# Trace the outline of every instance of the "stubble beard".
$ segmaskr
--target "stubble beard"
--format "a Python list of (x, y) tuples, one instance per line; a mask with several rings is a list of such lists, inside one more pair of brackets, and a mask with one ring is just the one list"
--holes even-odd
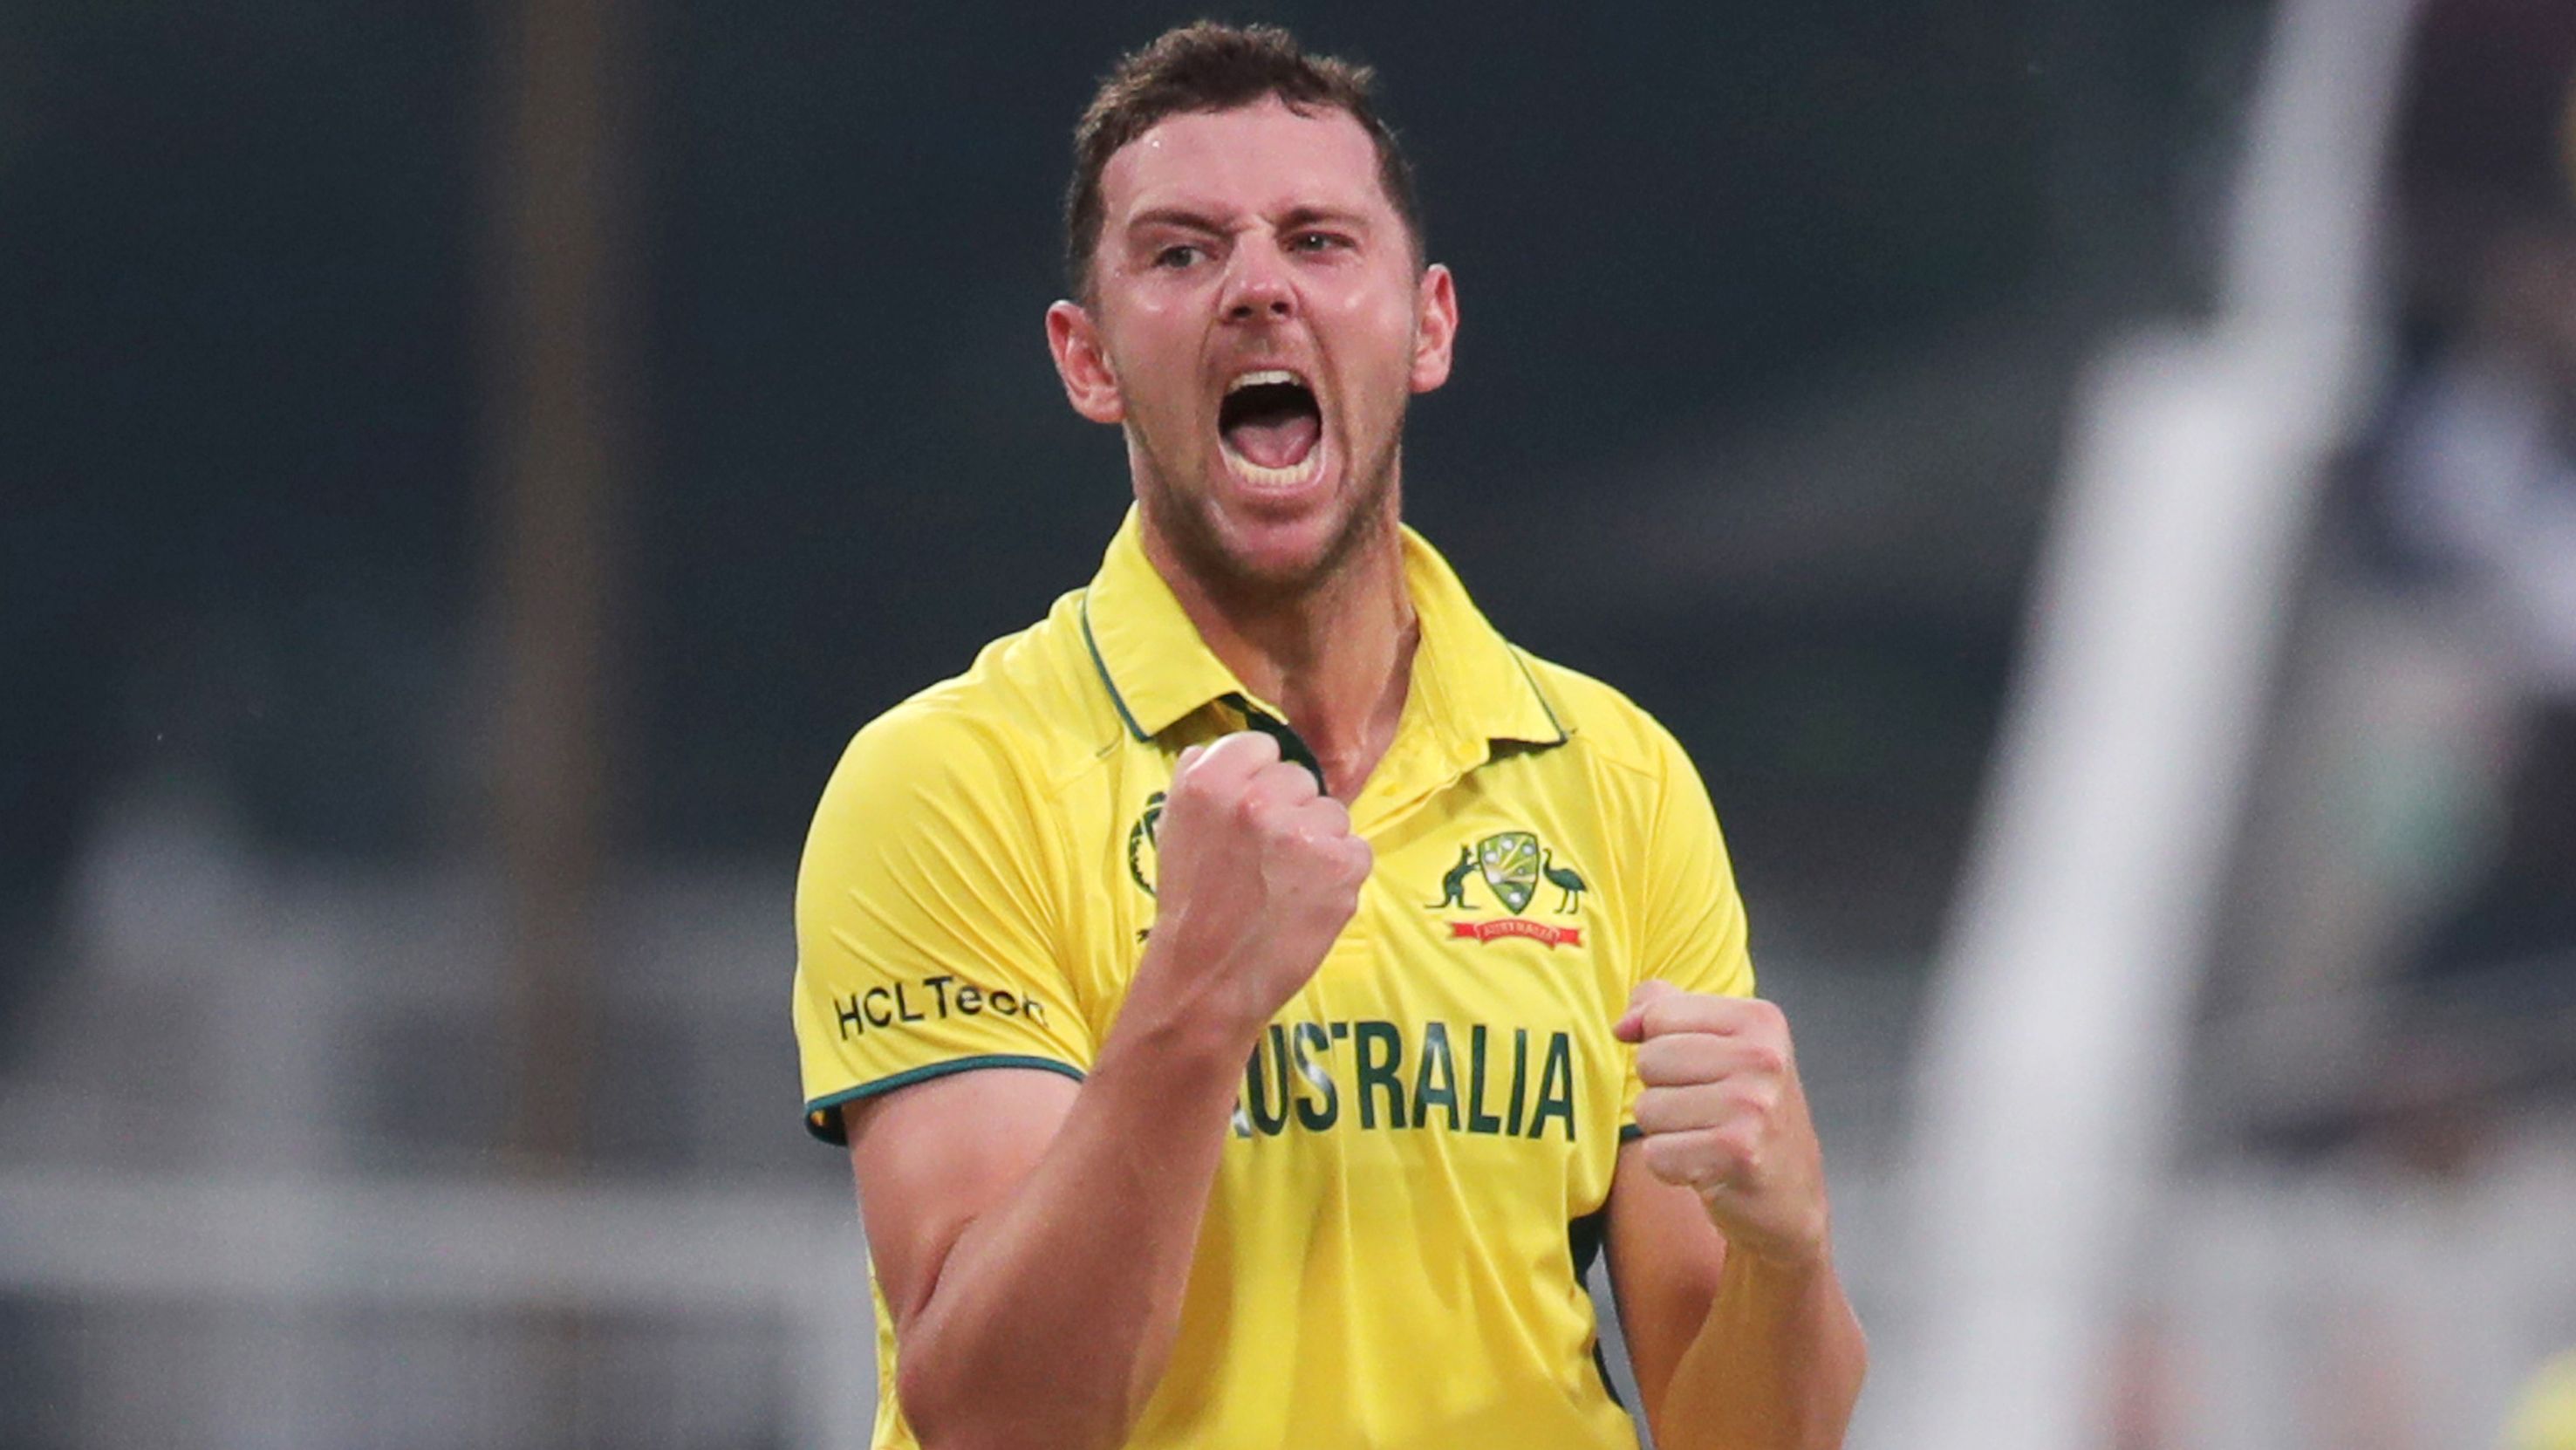
[(1358, 485), (1335, 531), (1311, 562), (1287, 570), (1265, 570), (1230, 552), (1214, 520), (1213, 487), (1192, 494), (1172, 484), (1173, 473), (1149, 439), (1139, 431), (1130, 434), (1140, 473), (1137, 492), (1144, 513), (1190, 577), (1224, 609), (1261, 613), (1311, 600), (1330, 591), (1354, 559), (1389, 527), (1387, 505), (1397, 485), (1404, 422), (1400, 413), (1386, 441), (1365, 466), (1349, 475)]

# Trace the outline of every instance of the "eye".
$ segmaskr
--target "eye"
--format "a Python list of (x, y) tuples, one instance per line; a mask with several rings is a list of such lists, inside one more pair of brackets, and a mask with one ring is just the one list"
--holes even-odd
[(1319, 253), (1347, 249), (1351, 244), (1350, 239), (1337, 233), (1313, 230), (1295, 233), (1290, 239), (1290, 250), (1304, 253)]
[(1152, 265), (1158, 269), (1181, 270), (1193, 265), (1204, 257), (1204, 250), (1193, 244), (1177, 243), (1160, 248), (1153, 256)]

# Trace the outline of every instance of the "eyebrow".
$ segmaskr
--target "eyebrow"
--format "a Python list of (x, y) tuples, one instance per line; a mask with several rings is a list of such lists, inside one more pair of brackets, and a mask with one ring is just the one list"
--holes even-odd
[(1365, 229), (1370, 221), (1363, 213), (1327, 206), (1307, 205), (1294, 208), (1281, 219), (1282, 230), (1294, 230), (1318, 224), (1327, 224), (1352, 229)]
[[(1222, 234), (1227, 228), (1207, 214), (1184, 207), (1168, 206), (1149, 209), (1129, 217), (1123, 228), (1130, 233), (1159, 226), (1210, 234)], [(1369, 220), (1363, 213), (1336, 207), (1309, 204), (1293, 208), (1280, 219), (1279, 229), (1291, 231), (1319, 224), (1327, 224), (1354, 229), (1366, 229)]]
[(1205, 214), (1181, 207), (1158, 207), (1127, 218), (1124, 229), (1131, 232), (1159, 226), (1206, 233), (1221, 233), (1225, 228)]

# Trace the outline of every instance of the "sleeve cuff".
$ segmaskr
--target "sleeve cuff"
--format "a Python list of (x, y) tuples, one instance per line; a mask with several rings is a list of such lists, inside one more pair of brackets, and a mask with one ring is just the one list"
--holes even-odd
[(956, 1073), (986, 1069), (1034, 1069), (1058, 1073), (1079, 1082), (1086, 1077), (1082, 1069), (1054, 1058), (1021, 1054), (981, 1054), (913, 1067), (812, 1100), (805, 1104), (804, 1119), (808, 1132), (824, 1143), (845, 1147), (847, 1142), (838, 1111), (842, 1105), (887, 1093), (912, 1084)]

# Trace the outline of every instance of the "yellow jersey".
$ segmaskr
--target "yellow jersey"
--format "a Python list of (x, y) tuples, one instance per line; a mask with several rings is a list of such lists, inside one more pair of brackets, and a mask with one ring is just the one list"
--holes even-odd
[[(1635, 984), (1655, 977), (1696, 992), (1751, 993), (1744, 916), (1705, 787), (1672, 736), (1613, 689), (1517, 651), (1483, 618), (1441, 556), (1407, 529), (1403, 568), (1421, 629), (1396, 738), (1349, 811), (1376, 855), (1353, 921), (1250, 1054), (1189, 1279), (1176, 1349), (1130, 1443), (1140, 1447), (1634, 1447), (1635, 1432), (1602, 1373), (1585, 1273), (1638, 1091), (1633, 1052), (1611, 1035)], [(858, 732), (822, 796), (799, 875), (794, 1010), (808, 1129), (839, 1144), (841, 1106), (948, 1072), (1016, 1067), (1082, 1078), (1119, 1009), (1155, 918), (1158, 810), (1182, 749), (1246, 727), (1286, 730), (1208, 649), (1143, 551), (1132, 509), (1091, 585)], [(895, 1398), (895, 1339), (878, 1292), (879, 1450), (916, 1445)]]

